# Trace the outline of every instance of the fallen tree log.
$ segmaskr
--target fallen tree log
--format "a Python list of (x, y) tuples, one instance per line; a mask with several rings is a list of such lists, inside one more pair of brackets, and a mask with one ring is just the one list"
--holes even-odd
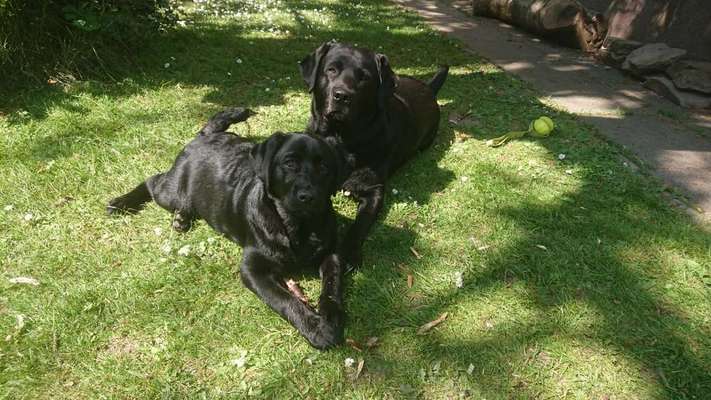
[(579, 48), (585, 51), (594, 51), (600, 48), (605, 37), (607, 28), (603, 14), (589, 12), (582, 4), (575, 0), (472, 0), (473, 15), (495, 18), (557, 42), (568, 47)]

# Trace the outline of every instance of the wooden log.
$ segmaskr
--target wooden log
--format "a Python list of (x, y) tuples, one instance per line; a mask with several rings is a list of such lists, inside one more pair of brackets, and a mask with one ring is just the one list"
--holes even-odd
[(600, 47), (606, 33), (606, 26), (604, 18), (601, 14), (588, 12), (586, 8), (576, 0), (472, 0), (472, 6), (473, 14), (498, 19), (531, 32), (545, 37), (567, 46), (582, 49), (586, 51), (594, 51)]

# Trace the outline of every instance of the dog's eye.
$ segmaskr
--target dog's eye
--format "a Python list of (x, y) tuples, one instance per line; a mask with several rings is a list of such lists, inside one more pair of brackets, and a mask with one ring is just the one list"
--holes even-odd
[(284, 167), (289, 170), (296, 170), (298, 167), (298, 165), (296, 161), (292, 160), (288, 160), (283, 163)]
[(329, 66), (326, 70), (327, 73), (330, 74), (335, 74), (337, 73), (337, 69), (333, 66)]

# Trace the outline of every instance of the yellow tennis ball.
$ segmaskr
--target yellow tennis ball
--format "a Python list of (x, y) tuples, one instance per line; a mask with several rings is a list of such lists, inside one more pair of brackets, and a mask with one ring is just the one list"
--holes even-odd
[(533, 124), (534, 131), (539, 135), (544, 136), (548, 136), (552, 131), (552, 127), (545, 121), (541, 119), (537, 119)]
[(540, 119), (546, 122), (549, 126), (551, 130), (551, 131), (555, 129), (555, 125), (552, 119), (547, 116), (542, 116), (538, 119)]

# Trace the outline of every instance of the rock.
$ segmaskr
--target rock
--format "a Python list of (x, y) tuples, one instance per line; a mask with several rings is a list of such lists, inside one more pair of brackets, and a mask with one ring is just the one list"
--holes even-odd
[(666, 72), (672, 79), (676, 87), (680, 89), (686, 89), (708, 94), (711, 94), (711, 62), (691, 61), (680, 61), (671, 65)]
[(605, 47), (607, 51), (609, 58), (616, 63), (622, 63), (627, 57), (631, 52), (643, 46), (643, 43), (636, 41), (613, 37), (606, 38), (607, 43)]
[(644, 87), (648, 88), (665, 97), (677, 104), (683, 107), (692, 108), (707, 108), (711, 107), (711, 96), (704, 95), (694, 92), (681, 90), (677, 88), (671, 80), (661, 75), (654, 75), (648, 77), (644, 83)]
[(589, 7), (607, 10), (605, 14), (608, 19), (609, 36), (620, 37), (645, 43), (662, 42), (670, 46), (687, 50), (687, 55), (691, 58), (706, 61), (711, 61), (711, 31), (710, 27), (711, 17), (711, 2), (706, 0), (580, 0)]
[(623, 69), (638, 75), (643, 75), (650, 72), (664, 71), (669, 66), (678, 60), (686, 54), (686, 50), (682, 49), (672, 48), (663, 43), (655, 43), (645, 45), (631, 52), (627, 57), (622, 65)]

